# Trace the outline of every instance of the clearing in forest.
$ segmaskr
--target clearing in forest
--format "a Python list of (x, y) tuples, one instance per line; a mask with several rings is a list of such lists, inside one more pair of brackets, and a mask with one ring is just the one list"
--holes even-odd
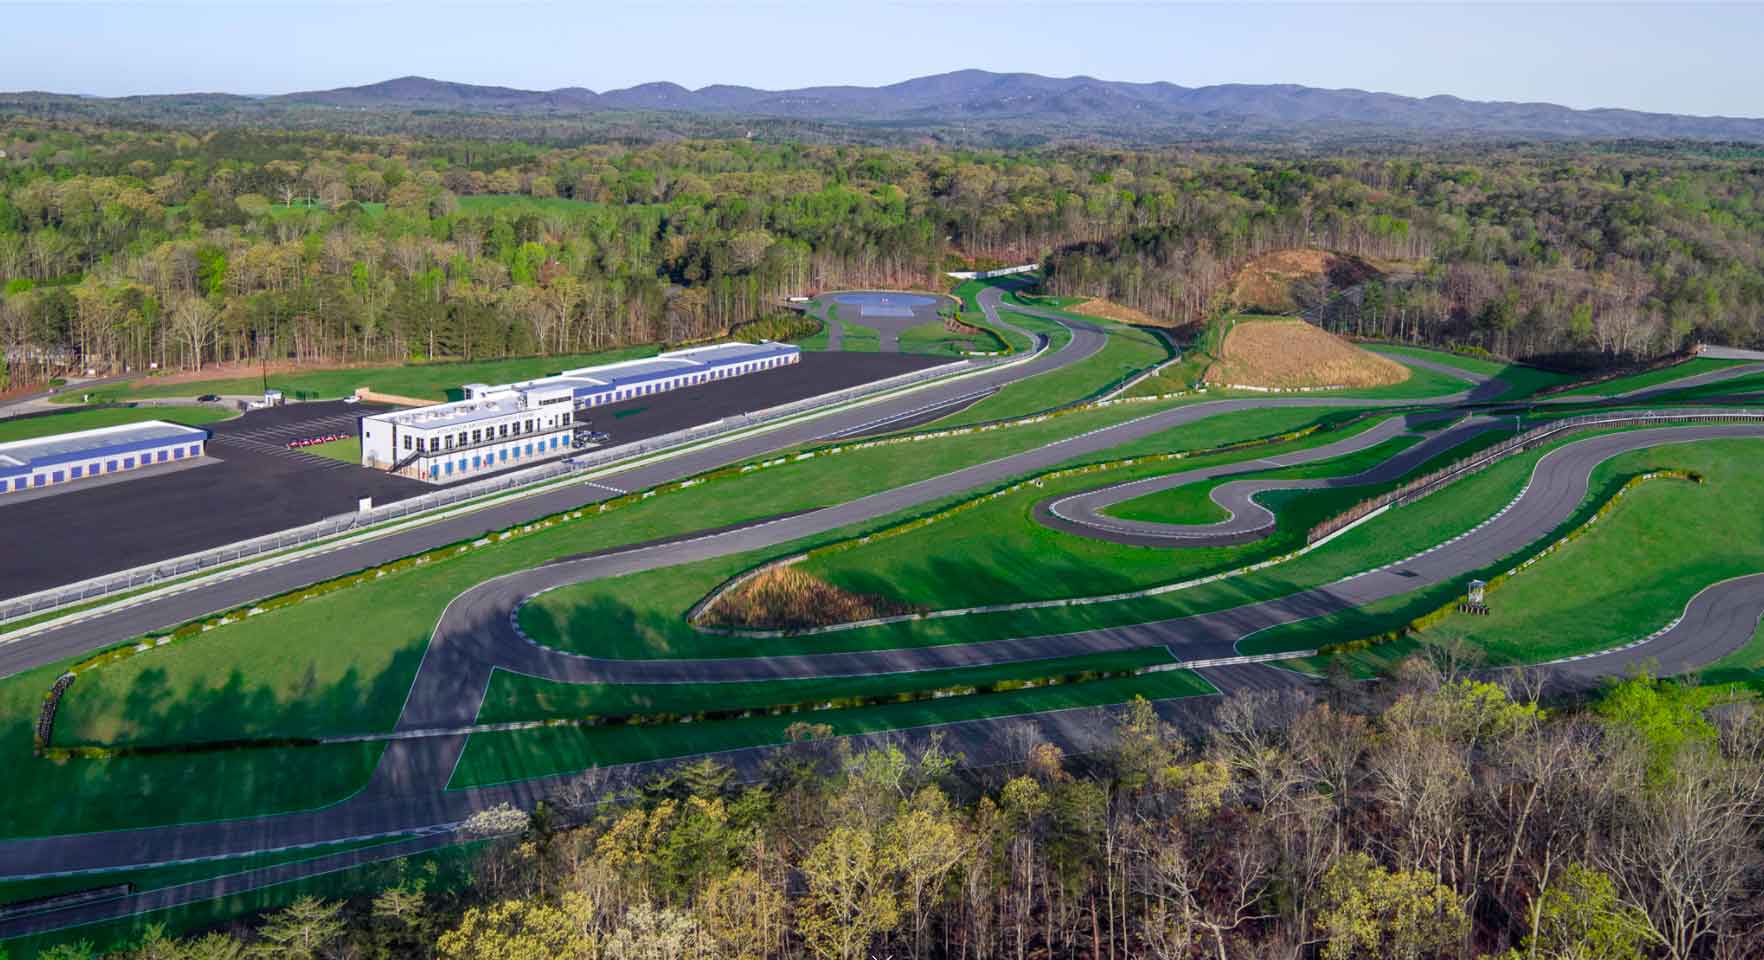
[(1399, 383), (1409, 378), (1409, 369), (1396, 361), (1366, 351), (1304, 321), (1285, 318), (1240, 318), (1226, 334), (1220, 356), (1204, 376), (1208, 384), (1276, 388), (1376, 387)]
[(1378, 276), (1380, 271), (1361, 259), (1317, 249), (1302, 248), (1276, 251), (1256, 258), (1239, 270), (1232, 282), (1231, 298), (1239, 310), (1282, 315), (1296, 315), (1306, 306), (1320, 302), (1330, 289), (1345, 289)]
[(1158, 318), (1130, 306), (1101, 298), (1087, 299), (1069, 308), (1073, 312), (1104, 318), (1125, 324), (1138, 326), (1171, 327), (1180, 325), (1177, 321)]

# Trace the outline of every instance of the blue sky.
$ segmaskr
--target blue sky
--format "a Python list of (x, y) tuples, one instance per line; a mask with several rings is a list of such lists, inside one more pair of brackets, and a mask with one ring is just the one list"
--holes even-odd
[(107, 95), (208, 90), (269, 94), (365, 83), (407, 74), (529, 88), (577, 85), (602, 90), (658, 79), (694, 87), (720, 82), (775, 88), (828, 83), (877, 84), (966, 67), (1184, 84), (1287, 82), (1424, 95), (1447, 93), (1479, 100), (1543, 100), (1579, 107), (1621, 107), (1682, 113), (1764, 117), (1764, 71), (1757, 48), (1764, 31), (1764, 4), (1250, 3), (971, 2), (851, 3), (836, 2), (636, 3), (409, 0), (290, 2), (283, 0), (0, 1), (0, 90), (38, 89)]

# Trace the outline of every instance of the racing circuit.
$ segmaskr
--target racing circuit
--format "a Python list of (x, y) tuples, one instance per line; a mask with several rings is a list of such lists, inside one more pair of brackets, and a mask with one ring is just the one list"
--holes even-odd
[[(1709, 440), (1764, 439), (1764, 417), (1730, 408), (1674, 407), (1631, 429), (1570, 438), (1540, 457), (1519, 495), (1492, 517), (1444, 544), (1419, 544), (1408, 558), (1270, 599), (1172, 619), (1114, 627), (968, 643), (763, 657), (616, 659), (570, 653), (535, 644), (517, 626), (520, 607), (548, 590), (644, 571), (769, 549), (989, 487), (1182, 426), (1234, 413), (1290, 407), (1410, 408), (1413, 400), (1271, 396), (1204, 401), (1157, 410), (1033, 448), (820, 508), (551, 562), (482, 582), (453, 598), (435, 625), (394, 730), (366, 736), (386, 744), (368, 785), (329, 807), (271, 816), (0, 842), (0, 876), (20, 878), (180, 861), (374, 836), (401, 836), (398, 842), (0, 922), (0, 933), (9, 936), (187, 903), (457, 842), (451, 828), (475, 811), (506, 801), (529, 807), (571, 777), (533, 779), (494, 787), (448, 789), (478, 718), (493, 670), (570, 683), (716, 683), (903, 673), (1163, 646), (1221, 693), (1304, 687), (1303, 675), (1238, 657), (1240, 641), (1262, 630), (1361, 606), (1445, 582), (1522, 553), (1576, 515), (1598, 466), (1630, 451)], [(1061, 313), (1013, 303), (1011, 311), (1064, 326), (1069, 339), (1013, 361), (979, 365), (961, 377), (612, 472), (487, 508), (122, 605), (0, 646), (0, 672), (8, 675), (94, 650), (203, 615), (512, 525), (822, 440), (895, 429), (981, 394), (1083, 362), (1108, 344), (1105, 330)], [(1251, 542), (1269, 535), (1276, 516), (1254, 498), (1271, 490), (1345, 488), (1387, 482), (1499, 425), (1502, 416), (1477, 409), (1437, 432), (1417, 433), (1440, 410), (1496, 399), (1505, 385), (1445, 364), (1438, 371), (1467, 382), (1463, 392), (1426, 401), (1431, 413), (1390, 417), (1345, 439), (1294, 452), (1117, 483), (1102, 477), (1083, 493), (1047, 497), (1035, 506), (1036, 521), (1073, 535), (1168, 550)], [(1650, 660), (1675, 673), (1715, 661), (1750, 640), (1764, 610), (1764, 573), (1715, 583), (1696, 595), (1669, 630), (1549, 667), (1560, 682), (1582, 684)], [(1190, 484), (1340, 458), (1400, 437), (1418, 438), (1380, 463), (1347, 476), (1314, 480), (1247, 479), (1219, 484), (1210, 495), (1229, 518), (1206, 526), (1123, 520), (1106, 512), (1127, 500)], [(880, 331), (898, 331), (935, 313), (937, 298), (842, 294), (833, 299)], [(1078, 749), (1095, 740), (1106, 708), (1084, 708), (1040, 717), (1045, 736)], [(1006, 720), (952, 723), (941, 730), (971, 756), (997, 748)], [(977, 298), (990, 324), (1033, 338), (998, 314), (1005, 290), (988, 286)], [(769, 748), (744, 748), (718, 757), (741, 773), (755, 770)], [(1741, 364), (1696, 379), (1709, 384), (1764, 367)], [(679, 761), (670, 758), (625, 766), (628, 779)], [(1205, 705), (1175, 700), (1160, 707), (1172, 717)], [(1666, 391), (1659, 388), (1608, 398), (1608, 402), (1644, 400)]]

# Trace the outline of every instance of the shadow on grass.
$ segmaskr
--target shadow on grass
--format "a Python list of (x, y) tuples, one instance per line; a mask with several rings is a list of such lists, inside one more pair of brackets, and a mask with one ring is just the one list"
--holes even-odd
[(139, 671), (123, 692), (90, 682), (73, 686), (57, 727), (56, 745), (160, 745), (261, 737), (313, 737), (391, 729), (422, 659), (425, 637), (395, 652), (385, 670), (369, 678), (353, 667), (331, 684), (321, 683), (311, 662), (299, 682), (285, 687), (252, 682), (243, 670), (235, 668), (217, 683), (202, 675), (177, 690), (167, 669), (153, 666)]

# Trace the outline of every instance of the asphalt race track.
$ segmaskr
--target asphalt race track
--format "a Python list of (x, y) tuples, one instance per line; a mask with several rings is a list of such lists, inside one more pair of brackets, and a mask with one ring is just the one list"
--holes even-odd
[(1211, 524), (1192, 525), (1125, 519), (1109, 516), (1104, 511), (1128, 500), (1210, 479), (1322, 461), (1369, 449), (1387, 440), (1411, 433), (1405, 417), (1394, 417), (1345, 440), (1299, 452), (1193, 470), (1109, 486), (1087, 492), (1044, 500), (1036, 505), (1035, 516), (1044, 525), (1068, 533), (1129, 545), (1211, 547), (1248, 543), (1269, 536), (1276, 527), (1276, 516), (1253, 498), (1270, 490), (1309, 490), (1351, 487), (1391, 481), (1430, 459), (1498, 426), (1497, 421), (1478, 416), (1442, 431), (1361, 473), (1337, 478), (1240, 480), (1216, 486), (1209, 497), (1229, 514), (1228, 518)]
[[(1719, 438), (1764, 438), (1764, 424), (1703, 424), (1639, 429), (1575, 439), (1541, 457), (1525, 490), (1505, 509), (1470, 532), (1393, 564), (1265, 602), (1158, 622), (1084, 632), (942, 646), (801, 656), (683, 660), (611, 660), (564, 653), (528, 642), (513, 624), (520, 605), (544, 589), (763, 548), (887, 515), (1232, 410), (1273, 406), (1345, 406), (1340, 398), (1308, 397), (1212, 401), (1168, 409), (1000, 459), (825, 508), (692, 537), (555, 562), (486, 581), (456, 597), (439, 619), (398, 724), (370, 781), (359, 793), (330, 806), (302, 813), (0, 843), (0, 875), (14, 877), (249, 852), (357, 837), (445, 829), (476, 810), (505, 801), (528, 805), (572, 778), (554, 777), (483, 789), (446, 790), (494, 668), (571, 682), (717, 682), (901, 672), (1163, 645), (1183, 661), (1232, 656), (1242, 639), (1269, 627), (1323, 615), (1441, 583), (1512, 556), (1567, 521), (1584, 500), (1595, 467), (1633, 449)], [(0, 648), (0, 668), (9, 673), (88, 650), (218, 609), (613, 495), (579, 484), (99, 617)], [(1082, 323), (1070, 323), (1070, 343), (1027, 362), (598, 480), (609, 487), (638, 489), (841, 431), (853, 431), (1079, 360), (1102, 348), (1104, 335)], [(1693, 598), (1678, 626), (1644, 642), (1553, 667), (1565, 677), (1603, 677), (1649, 658), (1687, 670), (1748, 642), (1764, 608), (1764, 574), (1719, 583)], [(193, 901), (448, 842), (438, 832), (376, 848), (0, 923), (1, 937)], [(1095, 742), (1103, 710), (1078, 710), (1049, 715), (946, 725), (958, 749), (985, 750), (1014, 725), (1037, 723), (1045, 734)], [(1304, 680), (1264, 665), (1233, 665), (1200, 671), (1220, 691), (1292, 689)], [(1335, 446), (1277, 458), (1281, 467), (1367, 447), (1407, 427), (1397, 418)], [(1412, 461), (1487, 426), (1473, 419), (1396, 455)], [(738, 771), (749, 770), (771, 747), (719, 755)], [(1397, 469), (1388, 463), (1353, 478), (1283, 483), (1366, 483)], [(1249, 527), (1257, 521), (1247, 488), (1235, 505)], [(619, 769), (633, 777), (673, 762), (662, 759)], [(988, 289), (981, 304), (994, 317), (1000, 293)], [(1370, 410), (1400, 402), (1358, 401)], [(1431, 403), (1464, 401), (1475, 391)], [(1180, 703), (1165, 708), (1178, 714), (1193, 705)]]

